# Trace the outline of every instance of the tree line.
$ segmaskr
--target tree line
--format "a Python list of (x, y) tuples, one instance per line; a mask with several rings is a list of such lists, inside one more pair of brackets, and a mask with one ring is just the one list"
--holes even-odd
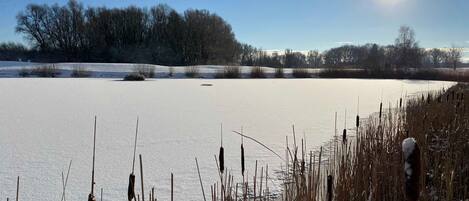
[(193, 9), (180, 13), (166, 5), (160, 4), (148, 9), (132, 6), (125, 8), (90, 7), (85, 9), (82, 4), (74, 0), (70, 0), (66, 5), (29, 4), (26, 8), (17, 15), (17, 22), (16, 31), (24, 35), (31, 45), (35, 55), (40, 59), (46, 60), (73, 61), (118, 62), (128, 62), (151, 63), (167, 65), (222, 64), (236, 63), (239, 45), (230, 25), (217, 15), (204, 10)]
[(443, 67), (449, 67), (456, 68), (461, 61), (462, 53), (462, 49), (455, 47), (440, 49), (436, 48), (430, 49), (421, 48), (416, 40), (414, 30), (406, 25), (399, 28), (398, 36), (394, 44), (384, 46), (376, 44), (354, 45), (345, 45), (338, 47), (332, 48), (321, 53), (317, 51), (309, 51), (306, 53), (293, 51), (287, 48), (282, 55), (277, 52), (268, 54), (264, 51), (248, 45), (243, 45), (240, 63), (244, 65), (269, 66), (276, 67), (305, 67), (316, 68), (320, 67), (325, 68), (362, 68), (379, 71), (400, 68)]
[(122, 8), (90, 7), (85, 8), (79, 1), (71, 0), (65, 5), (29, 4), (24, 10), (18, 13), (16, 31), (24, 36), (29, 41), (31, 48), (15, 43), (0, 43), (0, 60), (29, 60), (47, 62), (75, 61), (80, 62), (114, 62), (147, 63), (165, 65), (201, 65), (208, 64), (262, 66), (293, 68), (311, 68), (328, 67), (333, 68), (356, 67), (378, 70), (401, 68), (437, 67), (450, 66), (456, 68), (462, 56), (461, 49), (454, 47), (445, 50), (437, 49), (426, 50), (420, 47), (416, 41), (414, 32), (409, 26), (401, 26), (394, 44), (384, 46), (376, 44), (356, 45), (345, 45), (327, 50), (323, 52), (314, 51), (300, 52), (287, 49), (282, 52), (268, 52), (250, 45), (241, 43), (237, 40), (230, 25), (219, 16), (206, 10), (189, 9), (180, 14), (166, 4), (159, 4), (150, 8), (140, 8), (133, 6)]

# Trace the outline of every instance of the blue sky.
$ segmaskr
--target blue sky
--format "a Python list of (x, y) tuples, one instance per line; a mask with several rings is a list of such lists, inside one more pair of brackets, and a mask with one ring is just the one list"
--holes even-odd
[[(361, 44), (370, 43), (391, 44), (397, 35), (397, 31), (400, 25), (408, 25), (414, 28), (418, 40), (421, 46), (426, 48), (439, 47), (447, 47), (453, 45), (469, 48), (469, 0), (463, 0), (228, 0), (164, 0), (160, 1), (150, 0), (82, 0), (81, 2), (86, 6), (124, 7), (130, 5), (136, 5), (142, 7), (149, 7), (158, 3), (165, 3), (181, 12), (190, 8), (206, 9), (221, 16), (231, 24), (236, 35), (239, 40), (267, 50), (291, 48), (295, 50), (305, 50), (316, 49), (320, 51), (346, 43)], [(16, 22), (15, 15), (29, 3), (55, 3), (64, 4), (68, 0), (0, 0), (0, 41), (12, 41), (25, 42), (22, 37), (14, 32)]]

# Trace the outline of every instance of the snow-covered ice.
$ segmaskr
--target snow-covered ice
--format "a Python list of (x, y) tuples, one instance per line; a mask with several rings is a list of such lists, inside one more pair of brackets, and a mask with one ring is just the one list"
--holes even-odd
[[(131, 170), (133, 143), (136, 117), (140, 116), (140, 128), (137, 152), (142, 154), (146, 189), (155, 186), (158, 199), (167, 200), (170, 188), (170, 172), (175, 174), (175, 200), (202, 200), (194, 157), (198, 157), (205, 189), (218, 180), (215, 159), (220, 143), (219, 125), (223, 122), (224, 134), (225, 166), (235, 174), (235, 180), (240, 180), (240, 137), (230, 131), (243, 129), (245, 134), (255, 138), (279, 153), (284, 153), (285, 135), (291, 135), (291, 125), (295, 124), (297, 135), (306, 137), (308, 150), (320, 146), (334, 136), (334, 112), (339, 112), (339, 123), (344, 121), (341, 111), (348, 110), (347, 122), (354, 122), (358, 95), (360, 98), (360, 116), (365, 117), (378, 110), (381, 97), (384, 103), (396, 104), (402, 95), (451, 86), (452, 82), (339, 79), (246, 79), (242, 80), (190, 79), (152, 79), (142, 82), (125, 82), (114, 79), (75, 78), (10, 78), (0, 80), (0, 198), (15, 196), (16, 175), (21, 177), (21, 200), (60, 200), (62, 186), (61, 181), (61, 172), (66, 171), (69, 160), (73, 160), (67, 191), (67, 200), (84, 200), (89, 193), (91, 170), (92, 138), (94, 115), (98, 115), (96, 162), (96, 189), (104, 188), (104, 200), (126, 200), (128, 177)], [(253, 176), (254, 160), (259, 160), (259, 166), (269, 163), (269, 171), (278, 170), (281, 162), (275, 155), (252, 141), (244, 140), (248, 175)], [(209, 83), (213, 86), (200, 86)]]

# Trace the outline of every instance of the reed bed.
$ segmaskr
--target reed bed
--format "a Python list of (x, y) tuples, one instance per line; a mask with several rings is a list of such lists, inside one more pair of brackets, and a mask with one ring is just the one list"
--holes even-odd
[[(362, 127), (357, 127), (357, 133), (352, 143), (338, 145), (333, 154), (334, 163), (330, 163), (326, 166), (328, 170), (326, 174), (333, 177), (333, 200), (341, 201), (356, 200), (430, 200), (464, 200), (468, 198), (469, 174), (469, 162), (466, 156), (469, 154), (468, 134), (469, 124), (467, 110), (468, 99), (466, 99), (469, 87), (465, 85), (459, 84), (446, 91), (433, 92), (421, 97), (408, 100), (406, 105), (402, 108), (402, 100), (397, 101), (396, 108), (381, 112), (381, 105), (379, 115), (371, 116)], [(414, 196), (409, 196), (409, 186), (406, 182), (404, 171), (404, 161), (402, 147), (403, 140), (410, 137), (414, 138), (419, 146), (420, 154), (419, 168), (412, 172), (418, 179), (414, 188), (418, 190)]]
[(41, 77), (58, 77), (61, 73), (59, 69), (57, 68), (55, 64), (51, 64), (49, 65), (45, 65), (36, 67), (31, 70), (29, 74), (34, 76)]
[(199, 73), (199, 68), (196, 66), (191, 66), (183, 68), (185, 69), (185, 76), (188, 78), (195, 78), (199, 76), (200, 72)]
[(144, 64), (137, 64), (139, 65), (135, 65), (133, 72), (133, 73), (137, 74), (142, 75), (146, 78), (154, 78), (155, 76), (155, 67), (150, 65)]
[(238, 66), (224, 66), (223, 69), (217, 72), (214, 77), (217, 78), (224, 78), (231, 79), (240, 78), (242, 77), (241, 68)]
[(251, 68), (250, 77), (253, 78), (266, 78), (267, 76), (265, 71), (262, 67), (256, 66), (255, 66)]
[(275, 68), (275, 70), (274, 77), (277, 78), (285, 78), (284, 69), (281, 67), (277, 67), (279, 68)]
[[(404, 106), (401, 98), (394, 107), (383, 108), (383, 104), (379, 103), (379, 113), (372, 115), (365, 121), (360, 121), (358, 114), (355, 128), (344, 129), (342, 138), (336, 135), (332, 140), (315, 152), (306, 152), (305, 147), (306, 141), (302, 140), (298, 146), (294, 135), (293, 147), (289, 146), (287, 141), (285, 168), (283, 172), (283, 191), (281, 199), (286, 201), (291, 200), (313, 201), (322, 200), (348, 201), (353, 200), (387, 200), (391, 201), (414, 200), (426, 201), (441, 200), (467, 200), (469, 196), (468, 192), (469, 182), (469, 161), (466, 156), (469, 152), (469, 122), (467, 110), (469, 86), (464, 84), (459, 84), (449, 89), (433, 92), (408, 100)], [(418, 159), (416, 169), (410, 173), (416, 181), (410, 184), (405, 171), (403, 144), (404, 139), (414, 139), (418, 146)]]
[(70, 76), (72, 77), (79, 78), (86, 77), (90, 77), (92, 75), (91, 71), (87, 70), (85, 67), (79, 66), (74, 66), (72, 72)]
[(293, 68), (292, 72), (292, 76), (295, 78), (311, 78), (311, 73), (308, 68)]

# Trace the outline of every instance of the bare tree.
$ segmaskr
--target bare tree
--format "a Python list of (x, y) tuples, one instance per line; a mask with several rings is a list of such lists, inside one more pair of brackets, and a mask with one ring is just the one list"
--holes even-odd
[(395, 41), (395, 45), (397, 52), (397, 66), (406, 68), (411, 67), (416, 67), (420, 66), (421, 59), (421, 52), (418, 44), (415, 39), (415, 33), (413, 29), (408, 26), (401, 26), (399, 30), (399, 34)]
[(452, 66), (455, 71), (457, 67), (461, 60), (462, 54), (462, 49), (457, 47), (453, 45), (448, 51), (447, 53), (448, 61)]
[(317, 51), (316, 50), (314, 51), (309, 51), (307, 55), (307, 61), (309, 66), (314, 68), (318, 68), (320, 66), (322, 58), (321, 54)]
[(445, 53), (441, 50), (437, 48), (433, 48), (433, 49), (429, 51), (429, 54), (431, 58), (431, 61), (433, 65), (433, 67), (439, 67), (442, 62), (443, 62), (445, 57)]

